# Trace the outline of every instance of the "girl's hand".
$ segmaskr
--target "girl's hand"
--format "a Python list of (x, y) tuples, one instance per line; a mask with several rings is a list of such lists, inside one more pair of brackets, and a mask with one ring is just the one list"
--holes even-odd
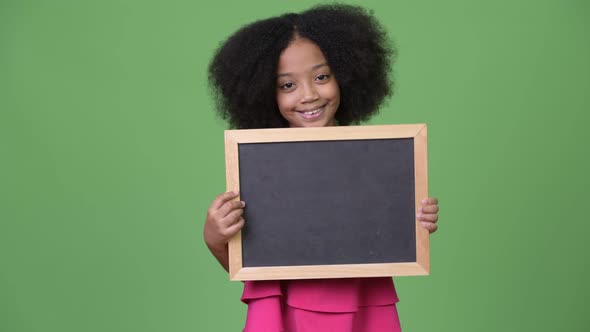
[(207, 245), (214, 255), (217, 257), (217, 252), (227, 251), (227, 244), (232, 236), (236, 234), (244, 226), (244, 220), (242, 216), (245, 202), (232, 200), (239, 195), (235, 192), (227, 192), (219, 195), (212, 203), (208, 210), (204, 230), (204, 238)]
[(437, 230), (438, 226), (436, 223), (438, 219), (438, 214), (439, 208), (438, 203), (438, 199), (429, 197), (422, 200), (422, 205), (419, 210), (416, 217), (421, 223), (423, 227), (429, 231), (429, 233), (433, 233)]

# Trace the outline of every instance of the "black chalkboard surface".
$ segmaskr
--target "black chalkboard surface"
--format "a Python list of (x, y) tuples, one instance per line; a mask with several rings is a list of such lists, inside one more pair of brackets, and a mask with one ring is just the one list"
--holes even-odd
[(240, 234), (230, 241), (230, 279), (238, 280), (361, 277), (391, 275), (419, 275), (428, 273), (428, 232), (417, 226), (415, 215), (419, 200), (427, 196), (426, 177), (426, 125), (393, 125), (388, 126), (366, 126), (226, 131), (226, 154), (228, 190), (240, 190), (240, 199), (247, 203), (244, 214), (246, 223)]

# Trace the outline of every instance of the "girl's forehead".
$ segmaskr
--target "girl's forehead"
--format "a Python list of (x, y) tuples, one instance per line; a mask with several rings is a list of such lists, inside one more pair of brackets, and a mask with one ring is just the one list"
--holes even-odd
[(299, 72), (312, 70), (321, 65), (325, 65), (326, 61), (323, 53), (317, 44), (313, 43), (311, 40), (304, 38), (297, 38), (284, 50), (279, 59), (278, 70), (278, 74), (290, 74)]

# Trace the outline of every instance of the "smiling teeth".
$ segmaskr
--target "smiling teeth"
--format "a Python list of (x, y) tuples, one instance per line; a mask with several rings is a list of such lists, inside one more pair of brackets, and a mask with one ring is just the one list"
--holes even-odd
[(313, 111), (306, 112), (303, 112), (303, 114), (308, 115), (312, 115), (317, 113), (321, 111), (322, 110), (321, 108)]

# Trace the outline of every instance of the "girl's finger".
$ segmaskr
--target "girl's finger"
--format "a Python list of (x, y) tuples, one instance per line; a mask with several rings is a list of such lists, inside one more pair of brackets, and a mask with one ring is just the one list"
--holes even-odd
[(227, 228), (228, 228), (237, 223), (241, 218), (243, 213), (243, 209), (236, 209), (231, 212), (225, 217), (221, 220), (221, 223)]
[(219, 214), (221, 218), (224, 218), (232, 212), (238, 209), (243, 209), (245, 206), (245, 202), (237, 200), (233, 200), (235, 201), (229, 201), (224, 203), (222, 207), (219, 210)]
[(438, 204), (438, 199), (436, 198), (431, 197), (427, 197), (422, 200), (422, 205), (433, 205)]
[(431, 233), (435, 232), (437, 230), (438, 226), (437, 224), (429, 222), (421, 222), (422, 227), (426, 229)]
[(420, 208), (420, 211), (427, 214), (433, 214), (438, 213), (439, 209), (439, 206), (437, 205), (425, 205)]
[(239, 218), (236, 223), (235, 223), (226, 229), (226, 235), (230, 238), (243, 228), (244, 224), (245, 223), (244, 218)]
[(217, 210), (228, 201), (238, 196), (240, 192), (234, 191), (228, 191), (217, 196), (211, 205), (211, 207), (215, 210)]
[(438, 215), (436, 214), (430, 214), (422, 213), (418, 213), (416, 216), (419, 221), (429, 222), (432, 223), (436, 223), (438, 220)]

